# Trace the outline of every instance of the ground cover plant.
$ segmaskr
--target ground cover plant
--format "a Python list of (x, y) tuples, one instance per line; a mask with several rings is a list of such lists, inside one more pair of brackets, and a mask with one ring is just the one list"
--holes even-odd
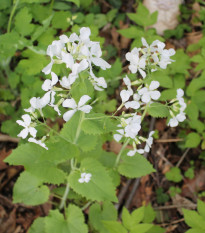
[[(1, 177), (0, 193), (2, 227), (1, 232), (73, 232), (109, 232), (143, 232), (204, 232), (204, 226), (204, 180), (204, 93), (204, 71), (203, 2), (189, 2), (181, 6), (180, 25), (174, 30), (165, 32), (164, 36), (158, 36), (155, 29), (149, 27), (157, 21), (157, 12), (150, 13), (140, 1), (128, 1), (127, 5), (122, 1), (79, 1), (18, 0), (14, 1), (3, 1), (0, 7), (1, 29), (0, 41), (1, 99), (1, 126), (3, 145), (0, 167)], [(183, 44), (186, 33), (192, 31), (191, 38), (188, 46)]]

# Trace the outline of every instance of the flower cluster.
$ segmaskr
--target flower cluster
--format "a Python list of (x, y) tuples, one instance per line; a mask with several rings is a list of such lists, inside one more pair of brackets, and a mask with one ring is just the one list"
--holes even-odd
[(78, 179), (78, 182), (81, 183), (88, 183), (90, 180), (92, 176), (92, 174), (90, 173), (81, 173), (81, 178)]
[(137, 73), (139, 70), (139, 72), (143, 78), (145, 78), (147, 74), (147, 72), (151, 71), (152, 72), (156, 71), (159, 67), (162, 69), (166, 69), (168, 64), (172, 64), (170, 63), (174, 61), (173, 60), (169, 58), (175, 54), (175, 50), (173, 49), (165, 49), (165, 45), (164, 43), (159, 41), (160, 40), (156, 40), (150, 45), (148, 45), (147, 41), (143, 38), (142, 37), (142, 42), (143, 48), (134, 48), (130, 53), (129, 51), (126, 55), (126, 59), (130, 62), (129, 69), (132, 73)]
[[(42, 109), (48, 106), (52, 107), (58, 114), (60, 117), (61, 113), (60, 107), (69, 108), (69, 110), (63, 114), (63, 119), (68, 122), (75, 113), (75, 112), (80, 111), (87, 113), (91, 112), (92, 107), (86, 103), (92, 98), (87, 95), (82, 95), (78, 103), (76, 103), (75, 99), (71, 97), (70, 90), (77, 79), (78, 79), (81, 72), (87, 72), (88, 79), (90, 80), (96, 90), (101, 91), (108, 86), (103, 77), (96, 77), (93, 70), (93, 65), (97, 66), (104, 70), (111, 67), (108, 63), (101, 58), (102, 54), (99, 42), (90, 41), (91, 30), (87, 27), (80, 28), (80, 35), (73, 33), (68, 37), (65, 35), (60, 36), (60, 40), (53, 41), (51, 45), (48, 46), (47, 53), (51, 60), (51, 61), (42, 71), (47, 75), (51, 75), (51, 79), (46, 79), (42, 85), (42, 89), (46, 93), (41, 97), (34, 97), (30, 99), (30, 107), (24, 111), (28, 113), (22, 116), (23, 121), (18, 119), (17, 123), (25, 128), (20, 132), (18, 136), (24, 139), (30, 134), (33, 137), (28, 139), (29, 142), (35, 143), (47, 149), (45, 143), (46, 137), (44, 137), (40, 140), (36, 140), (37, 130), (34, 128), (41, 123), (38, 119), (38, 111), (41, 117), (44, 117)], [(70, 75), (66, 76), (63, 76), (61, 80), (59, 78), (52, 70), (53, 64), (61, 64), (64, 63), (68, 69)]]

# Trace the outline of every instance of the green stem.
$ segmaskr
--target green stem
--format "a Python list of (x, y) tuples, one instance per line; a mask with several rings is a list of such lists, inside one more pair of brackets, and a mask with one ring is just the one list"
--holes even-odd
[(83, 211), (89, 207), (91, 205), (92, 201), (91, 201), (87, 203), (80, 209)]
[(65, 205), (66, 200), (69, 192), (69, 183), (67, 183), (65, 191), (63, 197), (59, 206), (60, 211), (61, 210), (61, 208), (62, 210)]
[(50, 6), (49, 11), (51, 12), (53, 8), (54, 2), (54, 0), (52, 0)]
[(79, 137), (81, 129), (81, 126), (84, 119), (85, 114), (83, 111), (81, 114), (79, 123), (77, 129), (75, 138), (73, 143), (76, 144), (77, 141)]
[(117, 166), (120, 160), (122, 153), (128, 144), (130, 140), (129, 137), (125, 142), (120, 151), (116, 159), (114, 167), (118, 167)]
[(149, 106), (147, 104), (146, 106), (143, 113), (141, 117), (141, 122), (142, 122), (148, 110)]
[(16, 9), (19, 2), (19, 0), (16, 0), (15, 5), (13, 7), (10, 15), (8, 24), (7, 29), (7, 33), (9, 33), (10, 32), (12, 19), (14, 15)]

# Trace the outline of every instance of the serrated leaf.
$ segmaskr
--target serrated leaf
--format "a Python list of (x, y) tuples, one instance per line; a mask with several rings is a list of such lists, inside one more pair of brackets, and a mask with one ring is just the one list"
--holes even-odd
[(115, 130), (116, 130), (117, 127), (115, 125), (113, 120), (107, 116), (103, 114), (98, 113), (95, 113), (91, 114), (87, 114), (84, 119), (82, 123), (82, 129), (85, 133), (90, 134), (99, 135), (105, 133), (111, 132)]
[(15, 18), (15, 27), (18, 32), (22, 35), (25, 36), (29, 35), (33, 32), (35, 25), (30, 23), (32, 19), (32, 15), (29, 12), (28, 8), (26, 7), (25, 7), (19, 11)]
[(64, 218), (63, 214), (60, 213), (59, 210), (51, 210), (48, 217), (46, 217), (45, 221), (45, 225), (46, 233), (54, 232), (57, 233), (57, 232), (62, 233), (88, 233), (88, 229), (86, 224), (84, 222), (84, 217), (82, 212), (80, 208), (72, 204), (69, 204), (68, 208), (66, 209), (65, 214), (66, 218)]
[(191, 134), (190, 132), (186, 138), (185, 145), (186, 148), (194, 148), (198, 146), (201, 141), (201, 138), (199, 134), (197, 133), (192, 132)]
[(115, 207), (114, 207), (112, 203), (108, 202), (104, 202), (102, 206), (100, 204), (96, 203), (91, 206), (89, 210), (89, 220), (92, 225), (95, 229), (96, 230), (101, 233), (107, 233), (107, 230), (104, 225), (102, 221), (107, 221), (105, 220), (113, 221), (117, 220), (117, 211)]
[(28, 232), (29, 233), (46, 233), (45, 230), (45, 218), (41, 217), (40, 217), (36, 219), (31, 226)]
[(104, 226), (107, 228), (107, 233), (120, 233), (118, 232), (123, 233), (128, 233), (126, 229), (124, 228), (120, 222), (114, 221), (103, 221)]
[(160, 103), (154, 103), (150, 104), (150, 105), (148, 109), (148, 113), (153, 117), (157, 117), (162, 118), (167, 117), (169, 116), (169, 112), (168, 107)]
[(199, 213), (203, 218), (205, 221), (205, 203), (199, 199), (197, 201), (197, 209)]
[(131, 233), (140, 233), (138, 232), (142, 233), (145, 233), (153, 227), (153, 225), (152, 224), (148, 224), (144, 223), (146, 224), (139, 224), (132, 228), (130, 232)]
[(184, 215), (185, 221), (187, 225), (193, 228), (197, 228), (205, 230), (205, 220), (195, 211), (188, 210), (186, 209), (182, 209)]
[(87, 158), (89, 159), (84, 159), (81, 163), (80, 170), (83, 172), (90, 173), (92, 176), (89, 182), (87, 183), (79, 183), (78, 181), (81, 176), (81, 172), (79, 171), (74, 170), (69, 176), (69, 182), (72, 189), (76, 192), (80, 194), (90, 200), (97, 201), (105, 201), (105, 200), (117, 202), (117, 199), (115, 195), (115, 188), (112, 182), (112, 180), (105, 168), (98, 162), (96, 160)]
[(42, 184), (42, 180), (37, 178), (28, 172), (26, 171), (24, 171), (20, 176), (14, 186), (13, 193), (13, 202), (16, 203), (23, 203), (27, 205), (37, 205), (42, 204), (48, 201), (49, 195), (49, 190), (47, 186), (43, 185)]
[[(84, 151), (89, 151), (93, 150), (96, 146), (99, 139), (98, 138), (96, 135), (92, 135), (86, 134), (80, 129), (83, 121), (83, 113), (79, 111), (77, 112), (76, 112), (70, 120), (64, 124), (63, 129), (62, 129), (60, 134), (66, 139), (72, 143), (78, 146)], [(79, 131), (79, 135), (78, 133)]]
[(131, 157), (126, 155), (123, 156), (122, 161), (119, 166), (118, 169), (118, 170), (120, 174), (130, 178), (136, 178), (144, 176), (151, 173), (155, 171), (155, 170), (148, 160), (141, 155), (139, 154), (135, 154), (135, 155)]

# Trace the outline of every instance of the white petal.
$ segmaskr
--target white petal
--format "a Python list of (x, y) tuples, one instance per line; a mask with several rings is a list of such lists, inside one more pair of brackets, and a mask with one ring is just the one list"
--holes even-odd
[(150, 97), (149, 91), (148, 93), (143, 94), (141, 99), (142, 99), (143, 102), (146, 103), (150, 102), (151, 98)]
[(133, 156), (135, 155), (136, 151), (137, 150), (130, 150), (127, 154), (127, 155), (132, 157)]
[(78, 73), (79, 73), (84, 70), (88, 68), (88, 63), (86, 59), (83, 59), (79, 64)]
[(24, 140), (27, 136), (29, 132), (28, 133), (28, 128), (26, 128), (22, 130), (17, 136), (23, 138)]
[(91, 99), (92, 98), (87, 95), (83, 95), (80, 99), (78, 103), (78, 107), (80, 107), (84, 105), (87, 101)]
[(155, 100), (159, 99), (159, 98), (161, 95), (159, 91), (153, 91), (149, 92), (152, 99)]
[(126, 102), (125, 105), (126, 108), (138, 109), (140, 106), (139, 102), (135, 101), (128, 101), (130, 102)]
[(113, 136), (116, 141), (119, 142), (121, 140), (123, 136), (119, 134), (114, 134)]
[(85, 105), (83, 106), (78, 108), (78, 110), (82, 111), (86, 113), (89, 113), (91, 111), (92, 107), (89, 105)]
[(77, 41), (79, 41), (79, 38), (76, 33), (72, 33), (69, 38), (69, 42), (72, 42), (70, 43)]
[(180, 113), (176, 116), (176, 118), (179, 122), (183, 122), (186, 118), (185, 114), (182, 112)]
[(127, 75), (124, 79), (123, 77), (123, 80), (126, 86), (130, 87), (131, 86), (131, 82), (128, 76)]
[(98, 85), (104, 88), (107, 88), (107, 84), (104, 78), (102, 77), (98, 78), (93, 79), (96, 81), (97, 85)]
[(46, 74), (47, 75), (52, 72), (51, 71), (53, 65), (53, 61), (52, 61), (44, 68), (43, 68), (42, 72)]
[(109, 64), (104, 60), (102, 58), (92, 57), (91, 61), (97, 66), (101, 67), (101, 69), (106, 70), (108, 67), (108, 69), (112, 66)]
[(67, 99), (63, 102), (62, 106), (65, 107), (72, 108), (73, 109), (77, 108), (77, 105), (74, 99)]
[(145, 37), (144, 39), (142, 36), (141, 41), (143, 45), (144, 46), (148, 48), (149, 46), (146, 40), (145, 41)]
[(100, 43), (96, 43), (92, 45), (91, 50), (91, 55), (93, 55), (99, 58), (100, 56), (101, 58), (102, 54), (101, 48), (99, 44)]
[(160, 83), (157, 81), (152, 81), (149, 86), (149, 90), (152, 90), (150, 91), (157, 89), (159, 87)]
[(48, 79), (46, 79), (42, 85), (42, 89), (45, 91), (49, 91), (51, 89), (51, 85), (52, 81)]
[(82, 27), (80, 30), (80, 39), (83, 41), (87, 41), (89, 38), (91, 34), (90, 28), (88, 27)]
[(68, 43), (69, 41), (68, 37), (66, 35), (62, 35), (59, 37), (61, 42), (64, 43)]
[(67, 53), (63, 52), (61, 53), (62, 55), (62, 60), (66, 65), (66, 67), (72, 69), (72, 68), (74, 64), (74, 62), (73, 58), (71, 54), (66, 52)]
[(169, 122), (168, 121), (168, 126), (172, 127), (176, 127), (178, 124), (178, 120), (175, 118), (171, 118)]
[(46, 104), (47, 106), (50, 101), (50, 92), (47, 92), (41, 99), (40, 98), (38, 102), (37, 100), (37, 108), (40, 109), (46, 106)]
[(26, 125), (22, 120), (18, 120), (15, 122), (21, 126), (26, 127)]
[(180, 88), (178, 89), (177, 90), (177, 99), (178, 99), (184, 96), (184, 91)]
[(122, 90), (120, 93), (121, 98), (123, 103), (125, 103), (128, 99), (129, 101), (130, 96), (132, 95), (130, 91), (126, 90)]
[(147, 77), (146, 76), (146, 72), (141, 69), (139, 69), (139, 71), (143, 78)]
[(24, 121), (26, 126), (29, 126), (31, 122), (31, 118), (28, 114), (24, 114), (23, 116), (22, 114), (22, 118)]
[(76, 110), (71, 110), (67, 111), (65, 114), (64, 112), (63, 118), (66, 122), (70, 120), (73, 115), (75, 114)]
[(145, 86), (144, 88), (140, 89), (138, 92), (139, 95), (142, 95), (148, 92), (148, 90)]
[(36, 136), (37, 130), (33, 127), (29, 127), (29, 129), (28, 129), (30, 134), (35, 138)]
[(51, 84), (51, 86), (54, 86), (58, 81), (58, 76), (53, 72), (51, 72), (52, 79)]
[(81, 179), (78, 179), (79, 184), (80, 183), (84, 183), (85, 182), (84, 178), (79, 178)]
[(139, 149), (136, 151), (140, 154), (144, 154), (144, 150), (143, 149)]

